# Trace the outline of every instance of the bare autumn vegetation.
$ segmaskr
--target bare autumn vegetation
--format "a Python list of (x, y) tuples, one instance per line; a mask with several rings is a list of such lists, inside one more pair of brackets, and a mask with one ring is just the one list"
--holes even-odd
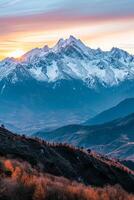
[[(31, 164), (32, 167), (37, 169), (36, 173), (39, 172), (45, 173), (60, 177), (64, 177), (72, 181), (81, 182), (87, 185), (99, 187), (103, 187), (106, 185), (116, 185), (118, 184), (128, 192), (131, 193), (133, 192), (134, 180), (134, 172), (126, 167), (122, 165), (114, 159), (110, 159), (107, 157), (95, 153), (90, 150), (86, 150), (82, 148), (78, 148), (71, 146), (67, 144), (51, 144), (37, 138), (31, 138), (24, 135), (21, 136), (13, 133), (4, 128), (0, 128), (0, 156), (11, 159), (20, 159), (27, 162)], [(9, 176), (11, 174), (11, 170), (5, 173)]]
[(44, 174), (33, 168), (31, 166), (29, 163), (16, 160), (1, 158), (0, 161), (0, 199), (3, 200), (133, 200), (134, 196), (124, 191), (121, 187), (117, 185), (112, 187), (113, 186), (107, 186), (103, 188), (88, 187), (82, 184), (76, 183), (77, 182), (72, 182), (67, 179), (60, 177), (53, 176), (48, 174)]

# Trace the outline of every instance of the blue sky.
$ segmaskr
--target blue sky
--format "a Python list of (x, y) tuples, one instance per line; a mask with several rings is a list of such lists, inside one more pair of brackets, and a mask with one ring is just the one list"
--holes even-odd
[(39, 13), (51, 12), (62, 9), (69, 12), (73, 14), (77, 13), (95, 15), (112, 14), (112, 15), (116, 14), (117, 16), (124, 15), (133, 15), (134, 13), (134, 1), (132, 0), (81, 0), (74, 1), (70, 0), (21, 0), (0, 0), (0, 16), (21, 15), (27, 15)]

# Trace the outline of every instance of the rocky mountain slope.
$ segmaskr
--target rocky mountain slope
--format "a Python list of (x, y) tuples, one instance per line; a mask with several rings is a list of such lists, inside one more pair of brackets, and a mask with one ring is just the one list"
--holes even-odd
[[(28, 162), (34, 167), (41, 170), (43, 172), (49, 173), (53, 175), (59, 176), (63, 176), (71, 180), (73, 180), (87, 184), (97, 186), (103, 186), (107, 184), (114, 185), (118, 183), (125, 189), (130, 192), (134, 192), (133, 188), (134, 184), (134, 172), (125, 167), (115, 160), (97, 154), (93, 152), (88, 151), (72, 147), (66, 144), (58, 144), (60, 145), (54, 144), (49, 144), (44, 141), (30, 138), (26, 138), (25, 136), (20, 136), (12, 133), (4, 128), (0, 128), (0, 155), (10, 159), (20, 159)], [(12, 169), (11, 165), (7, 165), (11, 169)]]
[(122, 159), (129, 159), (133, 160), (134, 158), (134, 114), (132, 114), (128, 116), (111, 122), (100, 125), (89, 126), (79, 125), (71, 125), (65, 126), (55, 130), (48, 132), (39, 132), (35, 134), (33, 134), (37, 136), (45, 139), (52, 142), (65, 142), (70, 143), (74, 145), (81, 146), (92, 149), (107, 155), (109, 156), (116, 157)]

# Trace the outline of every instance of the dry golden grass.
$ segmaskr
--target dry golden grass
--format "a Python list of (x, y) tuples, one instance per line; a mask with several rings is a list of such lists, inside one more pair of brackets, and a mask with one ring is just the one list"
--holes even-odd
[(31, 167), (31, 165), (26, 162), (22, 162), (17, 160), (9, 160), (2, 158), (0, 160), (0, 199), (3, 200), (134, 200), (134, 196), (124, 191), (121, 187), (117, 185), (112, 187), (113, 186), (107, 186), (103, 188), (98, 188), (88, 187), (82, 184), (77, 183), (69, 181), (69, 180), (62, 177), (56, 177), (48, 174), (44, 174)]

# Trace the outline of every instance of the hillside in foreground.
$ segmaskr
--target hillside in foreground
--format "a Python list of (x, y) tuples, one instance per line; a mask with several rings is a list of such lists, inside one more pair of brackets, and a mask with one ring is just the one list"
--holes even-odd
[(70, 146), (66, 144), (49, 144), (42, 140), (30, 138), (26, 138), (25, 136), (20, 136), (12, 133), (4, 128), (0, 128), (0, 154), (2, 157), (6, 157), (6, 159), (14, 159), (26, 161), (38, 170), (38, 172), (47, 173), (59, 177), (64, 177), (70, 179), (71, 181), (75, 181), (79, 182), (83, 184), (90, 185), (98, 187), (102, 187), (108, 185), (114, 185), (118, 184), (122, 186), (125, 190), (129, 192), (133, 192), (134, 184), (134, 172), (118, 162), (113, 159), (108, 159), (108, 158), (90, 151), (88, 151)]
[(113, 186), (106, 186), (103, 188), (98, 188), (86, 186), (77, 182), (73, 182), (69, 180), (62, 177), (58, 177), (48, 174), (40, 173), (39, 170), (32, 168), (30, 164), (26, 162), (19, 160), (10, 159), (4, 158), (0, 158), (0, 200), (133, 200), (134, 196), (124, 191), (119, 185)]

